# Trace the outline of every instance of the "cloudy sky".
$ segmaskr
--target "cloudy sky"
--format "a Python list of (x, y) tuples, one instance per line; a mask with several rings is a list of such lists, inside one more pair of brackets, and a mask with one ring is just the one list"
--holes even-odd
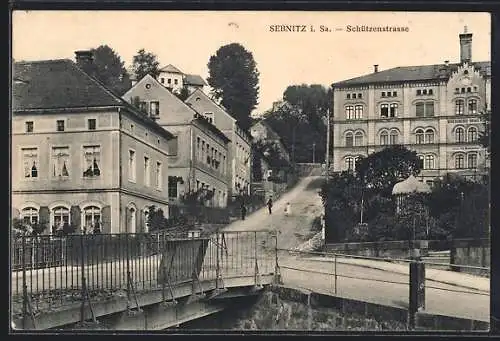
[[(372, 72), (374, 64), (378, 64), (380, 70), (398, 66), (442, 63), (445, 59), (451, 62), (459, 61), (459, 45), (458, 34), (463, 32), (465, 24), (473, 35), (473, 60), (478, 61), (490, 60), (490, 16), (485, 13), (366, 12), (270, 12), (200, 11), (16, 11), (13, 15), (12, 40), (12, 57), (16, 60), (37, 60), (67, 58), (74, 59), (74, 50), (89, 49), (106, 43), (119, 54), (127, 66), (131, 65), (133, 56), (141, 47), (157, 55), (162, 66), (172, 64), (187, 73), (199, 74), (206, 79), (208, 75), (207, 62), (220, 46), (237, 41), (253, 53), (260, 73), (260, 89), (259, 106), (254, 113), (259, 113), (269, 108), (274, 100), (279, 100), (288, 85), (305, 83), (329, 85), (334, 82)], [(410, 32), (347, 32), (347, 25), (378, 25), (407, 26)], [(308, 32), (271, 32), (270, 25), (306, 25)], [(320, 25), (330, 28), (332, 32), (320, 32)], [(315, 32), (310, 31), (310, 25), (314, 26)]]

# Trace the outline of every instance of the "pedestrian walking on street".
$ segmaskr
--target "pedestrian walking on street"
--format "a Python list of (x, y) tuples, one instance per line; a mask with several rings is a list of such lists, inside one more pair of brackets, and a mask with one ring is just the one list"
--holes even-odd
[(287, 216), (291, 215), (291, 206), (289, 202), (288, 202), (285, 207), (285, 215)]
[(247, 209), (245, 205), (243, 203), (241, 206), (241, 219), (244, 220), (245, 220), (246, 215), (247, 211)]
[(267, 203), (269, 214), (272, 214), (272, 207), (273, 205), (272, 198), (269, 198), (268, 202), (267, 200)]

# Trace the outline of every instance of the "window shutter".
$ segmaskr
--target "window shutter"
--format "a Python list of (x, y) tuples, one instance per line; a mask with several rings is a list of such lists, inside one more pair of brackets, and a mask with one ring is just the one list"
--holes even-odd
[(79, 206), (71, 206), (70, 211), (71, 220), (71, 224), (75, 229), (74, 233), (76, 233), (81, 230), (81, 211)]
[(104, 206), (101, 211), (101, 218), (102, 224), (101, 229), (102, 233), (111, 233), (111, 210), (110, 206)]
[(39, 212), (39, 220), (40, 224), (46, 227), (44, 231), (45, 231), (50, 233), (51, 229), (50, 224), (50, 212), (48, 207), (46, 206), (41, 206)]

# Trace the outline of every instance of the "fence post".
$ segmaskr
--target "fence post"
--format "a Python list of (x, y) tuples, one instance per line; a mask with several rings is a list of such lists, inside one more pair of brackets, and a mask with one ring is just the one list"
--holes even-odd
[(413, 261), (408, 265), (410, 266), (409, 291), (409, 300), (408, 323), (408, 329), (415, 329), (416, 325), (416, 313), (421, 310), (425, 308), (425, 263), (418, 261)]
[(26, 330), (26, 321), (28, 313), (27, 309), (28, 305), (27, 299), (28, 297), (26, 279), (26, 272), (25, 249), (25, 237), (23, 234), (21, 238), (22, 244), (22, 274), (23, 296), (23, 313), (22, 328)]
[(86, 288), (85, 267), (85, 263), (84, 256), (85, 258), (84, 245), (84, 238), (85, 234), (83, 234), (78, 237), (80, 237), (81, 257), (81, 277), (82, 281), (81, 296), (82, 301), (81, 306), (81, 312), (80, 310), (81, 317), (80, 321), (82, 326), (85, 320), (85, 308), (86, 292)]
[(125, 244), (126, 252), (126, 263), (127, 283), (127, 310), (129, 313), (130, 309), (130, 299), (131, 285), (130, 280), (131, 272), (130, 274), (129, 249), (129, 235), (128, 231), (125, 235), (125, 240), (126, 246)]

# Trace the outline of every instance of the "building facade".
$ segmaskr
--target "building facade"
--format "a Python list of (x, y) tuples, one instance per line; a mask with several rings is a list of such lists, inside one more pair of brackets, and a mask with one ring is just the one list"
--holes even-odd
[(478, 142), (478, 138), (484, 129), (482, 113), (491, 108), (491, 69), (490, 62), (473, 62), (472, 57), (472, 34), (465, 32), (459, 35), (461, 59), (459, 63), (450, 63), (446, 61), (442, 64), (417, 66), (399, 67), (382, 71), (375, 64), (373, 73), (363, 76), (332, 84), (334, 96), (333, 131), (333, 171), (353, 169), (358, 158), (380, 150), (388, 145), (401, 144), (417, 152), (423, 167), (419, 178), (428, 182), (449, 172), (456, 172), (466, 177), (473, 178), (486, 172), (488, 168), (486, 152)]
[(186, 103), (197, 112), (204, 117), (226, 135), (230, 140), (228, 151), (228, 179), (230, 195), (233, 196), (242, 193), (250, 194), (251, 174), (251, 151), (252, 137), (239, 126), (238, 121), (211, 99), (202, 91), (198, 89), (194, 92), (186, 99)]
[(52, 233), (69, 225), (77, 231), (91, 231), (97, 229), (105, 233), (135, 232), (148, 231), (146, 219), (149, 206), (154, 205), (168, 214), (168, 151), (172, 135), (109, 91), (70, 60), (50, 60), (44, 61), (14, 63), (14, 73), (12, 111), (12, 217), (19, 217), (28, 223), (39, 223), (47, 226), (46, 233)]
[(191, 93), (198, 89), (202, 90), (207, 85), (203, 78), (198, 75), (186, 74), (181, 71), (173, 65), (169, 64), (161, 69), (158, 78), (157, 78), (160, 83), (166, 87), (172, 89), (173, 92), (180, 92), (183, 87), (186, 87), (190, 93)]
[(212, 200), (207, 205), (217, 207), (226, 207), (228, 196), (228, 145), (231, 140), (204, 117), (199, 117), (198, 113), (178, 98), (160, 82), (148, 74), (123, 95), (123, 100), (132, 103), (137, 102), (144, 112), (175, 136), (175, 147), (173, 142), (169, 159), (169, 187), (168, 196), (170, 204), (177, 204), (183, 194), (203, 188), (214, 192)]

